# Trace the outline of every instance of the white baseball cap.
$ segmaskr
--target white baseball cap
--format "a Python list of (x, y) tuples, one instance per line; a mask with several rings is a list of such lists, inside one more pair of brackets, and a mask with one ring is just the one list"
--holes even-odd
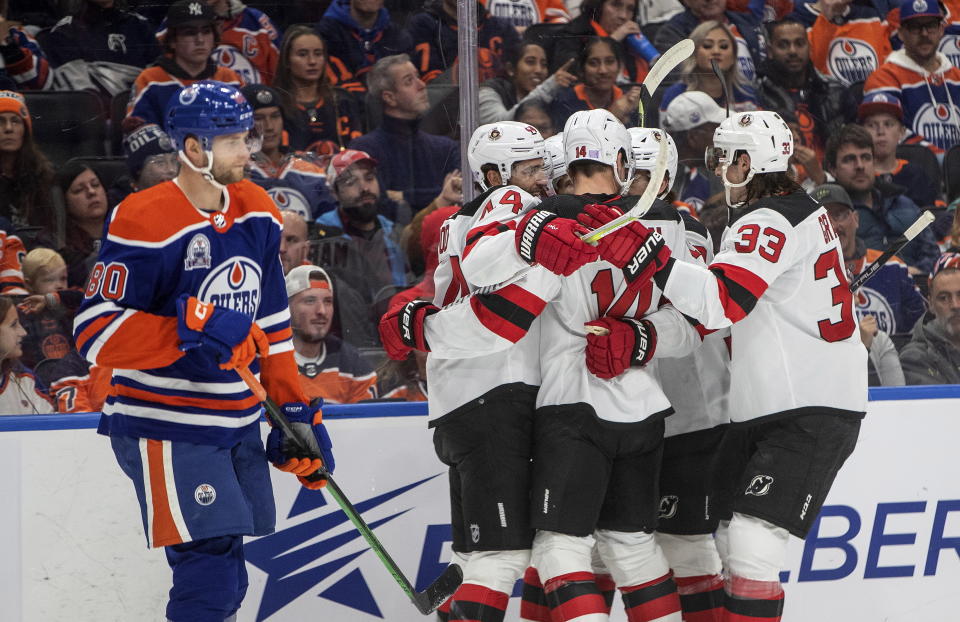
[(725, 110), (718, 105), (710, 95), (701, 91), (685, 91), (674, 98), (667, 106), (663, 120), (664, 129), (670, 132), (685, 131), (695, 128), (706, 123), (720, 124), (726, 117)]
[(333, 283), (326, 272), (320, 267), (313, 265), (302, 265), (294, 268), (286, 275), (285, 280), (286, 291), (288, 299), (303, 291), (316, 288), (323, 289), (329, 289), (333, 294)]

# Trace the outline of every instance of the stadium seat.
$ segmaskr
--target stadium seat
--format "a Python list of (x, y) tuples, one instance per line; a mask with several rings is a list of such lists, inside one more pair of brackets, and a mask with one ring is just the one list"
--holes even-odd
[(84, 91), (67, 91), (61, 92), (29, 91), (24, 94), (33, 122), (34, 138), (44, 153), (56, 167), (77, 156), (106, 156), (106, 117), (98, 95)]
[(955, 145), (946, 152), (943, 162), (943, 177), (945, 181), (946, 199), (948, 203), (952, 201), (960, 195), (960, 145)]
[(73, 158), (68, 162), (77, 162), (88, 166), (94, 170), (98, 175), (107, 191), (111, 188), (118, 179), (129, 174), (125, 158), (119, 157), (107, 157), (91, 156), (89, 157), (77, 157)]
[(116, 156), (123, 156), (123, 151), (122, 143), (123, 135), (122, 122), (126, 115), (126, 110), (130, 95), (130, 91), (126, 90), (116, 95), (111, 99), (109, 115), (110, 119), (109, 141), (110, 145), (110, 154)]
[(921, 145), (913, 144), (900, 144), (896, 150), (896, 156), (922, 168), (928, 177), (938, 190), (936, 194), (940, 195), (943, 189), (942, 182), (941, 166), (935, 154), (929, 149)]

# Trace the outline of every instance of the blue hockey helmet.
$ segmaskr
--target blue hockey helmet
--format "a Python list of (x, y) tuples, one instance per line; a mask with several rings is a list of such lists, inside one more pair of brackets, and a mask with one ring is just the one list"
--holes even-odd
[(192, 135), (199, 140), (204, 151), (211, 151), (213, 138), (220, 135), (231, 134), (252, 130), (254, 125), (252, 108), (240, 91), (232, 86), (218, 81), (204, 80), (182, 88), (168, 102), (165, 117), (166, 130), (178, 151), (183, 150), (186, 137)]

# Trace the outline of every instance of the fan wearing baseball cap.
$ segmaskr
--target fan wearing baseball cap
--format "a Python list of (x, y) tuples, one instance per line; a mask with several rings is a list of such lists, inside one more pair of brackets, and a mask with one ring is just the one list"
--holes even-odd
[(889, 54), (885, 62), (868, 77), (864, 85), (865, 96), (883, 93), (899, 101), (903, 109), (903, 122), (908, 131), (907, 142), (928, 141), (935, 152), (942, 153), (960, 141), (960, 69), (956, 68), (944, 54), (938, 51), (945, 29), (944, 16), (937, 0), (904, 0), (900, 6), (900, 21), (899, 34), (904, 47)]
[(679, 200), (692, 207), (693, 213), (699, 213), (711, 195), (710, 186), (710, 173), (703, 165), (704, 150), (712, 144), (714, 130), (726, 117), (725, 111), (708, 94), (701, 91), (686, 91), (673, 98), (661, 116), (663, 126), (675, 140), (681, 164), (673, 188)]
[(295, 357), (298, 366), (300, 382), (305, 393), (310, 399), (321, 398), (327, 403), (342, 404), (376, 398), (376, 374), (357, 349), (330, 332), (335, 313), (334, 292), (333, 282), (324, 269), (314, 265), (302, 265), (292, 269), (285, 277), (286, 289), (290, 311)]

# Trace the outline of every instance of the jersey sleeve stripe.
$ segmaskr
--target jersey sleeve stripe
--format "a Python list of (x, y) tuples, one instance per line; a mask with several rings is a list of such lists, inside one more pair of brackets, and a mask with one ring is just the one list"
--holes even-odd
[(468, 255), (478, 241), (479, 242), (483, 237), (497, 235), (516, 228), (516, 223), (512, 221), (508, 223), (496, 222), (472, 229), (468, 232), (463, 253), (464, 258)]
[(265, 333), (271, 345), (292, 338), (292, 330), (290, 327), (286, 327), (279, 330)]
[(259, 401), (251, 394), (242, 399), (230, 399), (219, 395), (214, 399), (191, 397), (187, 396), (158, 393), (121, 384), (116, 384), (114, 394), (118, 397), (126, 397), (151, 403), (156, 403), (176, 407), (197, 408), (214, 411), (236, 411), (247, 410), (258, 405)]
[(732, 322), (740, 321), (750, 313), (757, 303), (757, 301), (766, 289), (766, 284), (751, 272), (742, 268), (727, 264), (714, 264), (710, 268), (717, 280), (721, 304), (725, 315)]
[(546, 305), (545, 301), (516, 285), (510, 285), (494, 292), (475, 296), (471, 299), (471, 305), (480, 322), (487, 328), (496, 334), (514, 343), (520, 340), (527, 332), (535, 319)]
[(79, 327), (88, 322), (103, 314), (113, 312), (117, 313), (122, 312), (122, 308), (111, 302), (103, 302), (97, 304), (82, 311), (75, 316), (74, 323), (74, 327)]
[(289, 322), (290, 318), (289, 310), (285, 307), (282, 311), (257, 319), (256, 322), (259, 327), (266, 332), (274, 326), (284, 322)]
[(294, 348), (293, 349), (292, 339), (288, 339), (277, 343), (271, 343), (269, 349), (268, 356), (272, 356), (278, 354), (286, 352), (292, 352)]
[[(75, 343), (78, 350), (83, 354), (88, 341), (98, 334), (109, 324), (120, 315), (119, 309), (118, 311), (99, 317), (88, 324), (76, 337)], [(77, 325), (83, 324), (79, 315), (77, 321)]]

